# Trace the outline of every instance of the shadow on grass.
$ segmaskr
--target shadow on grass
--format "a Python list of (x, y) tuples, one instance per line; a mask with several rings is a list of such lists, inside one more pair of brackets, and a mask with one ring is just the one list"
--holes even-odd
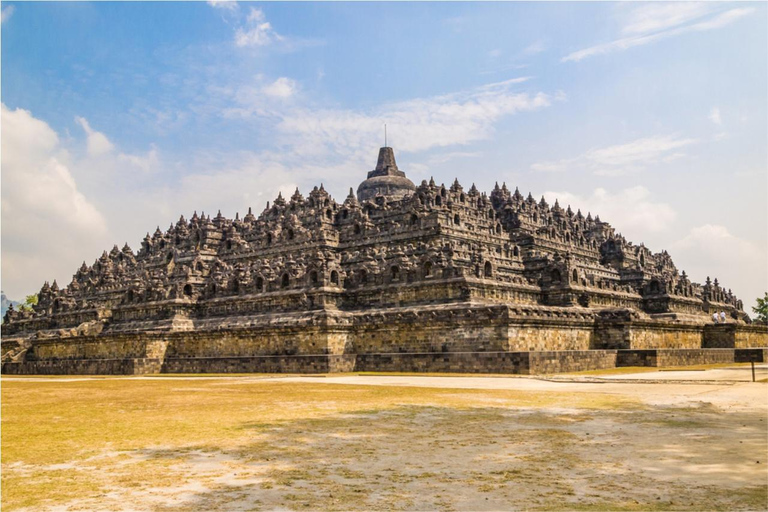
[(236, 449), (222, 450), (214, 446), (201, 446), (194, 454), (170, 450), (142, 450), (142, 457), (178, 459), (181, 468), (189, 466), (190, 475), (196, 474), (195, 457), (201, 451), (232, 467), (207, 482), (204, 490), (188, 493), (179, 502), (153, 506), (157, 510), (238, 510), (261, 509), (324, 510), (510, 510), (761, 510), (768, 507), (765, 461), (755, 462), (766, 453), (766, 426), (759, 413), (725, 413), (710, 406), (628, 411), (581, 411), (567, 414), (538, 409), (511, 409), (487, 407), (468, 409), (421, 406), (403, 406), (384, 411), (361, 410), (329, 418), (271, 423), (245, 423), (239, 428), (253, 433), (254, 441)]

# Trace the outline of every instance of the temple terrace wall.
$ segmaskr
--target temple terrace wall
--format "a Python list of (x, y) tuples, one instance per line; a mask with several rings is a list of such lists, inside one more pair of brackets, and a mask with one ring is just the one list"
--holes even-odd
[(732, 323), (719, 326), (649, 319), (617, 314), (607, 318), (586, 309), (463, 303), (444, 305), (380, 309), (357, 313), (333, 311), (282, 320), (273, 316), (268, 323), (246, 318), (223, 317), (218, 325), (209, 318), (192, 329), (180, 331), (110, 332), (108, 328), (96, 335), (63, 337), (42, 333), (31, 339), (3, 339), (3, 351), (27, 349), (24, 355), (3, 364), (3, 373), (124, 374), (152, 373), (265, 372), (317, 373), (352, 371), (417, 371), (495, 373), (552, 373), (630, 365), (659, 366), (731, 362), (745, 358), (747, 349), (768, 348), (768, 327)]

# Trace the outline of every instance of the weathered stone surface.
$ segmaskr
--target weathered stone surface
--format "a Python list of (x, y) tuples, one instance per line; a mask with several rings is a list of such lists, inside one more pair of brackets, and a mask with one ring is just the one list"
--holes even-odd
[(645, 350), (624, 350), (618, 351), (617, 360), (617, 366), (648, 366), (652, 367), (683, 366), (709, 364), (731, 363), (735, 362), (735, 351), (731, 349), (647, 349)]
[[(287, 200), (280, 195), (260, 213), (230, 219), (196, 214), (145, 237), (137, 253), (126, 246), (106, 251), (91, 265), (82, 264), (67, 287), (44, 283), (33, 311), (8, 310), (3, 328), (3, 372), (134, 373), (141, 371), (287, 371), (308, 372), (365, 369), (431, 369), (437, 371), (549, 372), (616, 365), (616, 352), (651, 350), (643, 361), (718, 359), (708, 349), (734, 349), (768, 346), (768, 328), (749, 324), (741, 302), (715, 279), (698, 285), (679, 272), (666, 252), (656, 253), (627, 241), (601, 218), (565, 209), (498, 186), (488, 195), (455, 182), (449, 187), (425, 180), (417, 188), (397, 166), (392, 148), (381, 148), (375, 171), (340, 204), (320, 186), (304, 197), (298, 190)], [(712, 325), (712, 312), (725, 312), (728, 324)]]

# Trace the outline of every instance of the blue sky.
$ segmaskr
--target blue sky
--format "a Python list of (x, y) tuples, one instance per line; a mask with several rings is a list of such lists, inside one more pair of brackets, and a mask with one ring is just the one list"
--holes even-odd
[(341, 201), (374, 165), (385, 122), (401, 168), (416, 182), (432, 176), (489, 191), (497, 180), (601, 216), (630, 239), (658, 251), (664, 249), (696, 280), (715, 275), (748, 303), (768, 288), (768, 183), (767, 154), (768, 22), (765, 3), (126, 3), (2, 3), (2, 287), (11, 298), (31, 293), (46, 279), (67, 283), (83, 259), (91, 262), (106, 248), (127, 242), (136, 249), (145, 232), (201, 210), (232, 216), (252, 206), (257, 213), (279, 192), (306, 191), (321, 182)]

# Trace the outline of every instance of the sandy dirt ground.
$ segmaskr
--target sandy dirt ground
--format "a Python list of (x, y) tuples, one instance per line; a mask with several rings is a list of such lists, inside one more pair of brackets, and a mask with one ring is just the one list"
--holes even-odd
[[(107, 379), (125, 391), (136, 385), (156, 393), (152, 406), (138, 401), (137, 410), (157, 409), (155, 415), (179, 406), (179, 397), (190, 397), (181, 421), (215, 423), (192, 435), (179, 427), (179, 436), (150, 434), (131, 443), (119, 443), (119, 437), (82, 453), (73, 450), (55, 460), (16, 448), (13, 459), (6, 458), (6, 443), (24, 443), (22, 424), (6, 430), (6, 414), (19, 414), (4, 404), (16, 384), (34, 405), (37, 389), (49, 391), (59, 386), (77, 386), (78, 392), (104, 385), (105, 379), (61, 379), (3, 378), (3, 510), (100, 510), (768, 510), (768, 382), (751, 382), (749, 366), (706, 370), (603, 375), (556, 376), (551, 378), (382, 375), (133, 378)], [(83, 484), (64, 495), (55, 486), (72, 479)], [(117, 406), (105, 415), (116, 429), (122, 420)], [(26, 501), (16, 486), (25, 484), (29, 493), (49, 493)], [(768, 377), (768, 366), (757, 368), (757, 380)], [(65, 427), (51, 423), (50, 436)], [(237, 397), (228, 407), (226, 397)]]

